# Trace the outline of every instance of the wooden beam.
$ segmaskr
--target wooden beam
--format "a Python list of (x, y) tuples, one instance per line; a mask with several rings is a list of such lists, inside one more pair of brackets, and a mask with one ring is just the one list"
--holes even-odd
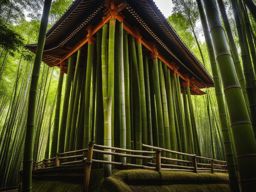
[(70, 52), (59, 61), (57, 65), (59, 65), (59, 64), (64, 62), (66, 60), (76, 52), (83, 46), (87, 43), (88, 43), (91, 38), (91, 35), (92, 36), (98, 32), (111, 18), (111, 15), (109, 15), (103, 19), (96, 27), (92, 29), (90, 36), (90, 37), (86, 36), (85, 38), (81, 40), (81, 42), (74, 47)]

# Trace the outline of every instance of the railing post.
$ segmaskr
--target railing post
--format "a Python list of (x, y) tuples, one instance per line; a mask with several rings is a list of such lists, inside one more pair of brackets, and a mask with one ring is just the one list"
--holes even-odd
[(193, 156), (193, 160), (194, 172), (197, 173), (198, 172), (197, 167), (198, 169), (197, 165), (198, 167), (197, 162), (197, 156), (195, 155)]
[(161, 171), (161, 150), (156, 150), (156, 169), (157, 171)]
[(60, 162), (59, 155), (57, 152), (55, 160), (55, 166), (58, 167), (60, 166)]
[(46, 158), (45, 160), (44, 158), (43, 163), (43, 168), (47, 168)]
[(211, 173), (214, 173), (214, 159), (212, 159), (211, 162)]
[(92, 142), (90, 142), (88, 148), (87, 158), (86, 158), (84, 166), (84, 192), (89, 192), (89, 186), (90, 182), (91, 170), (92, 165), (93, 153), (94, 143)]

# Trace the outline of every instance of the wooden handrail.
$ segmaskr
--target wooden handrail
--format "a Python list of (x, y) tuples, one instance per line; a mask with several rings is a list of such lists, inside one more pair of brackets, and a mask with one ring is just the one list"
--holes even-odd
[(152, 151), (138, 150), (126, 149), (115, 147), (106, 146), (102, 145), (95, 144), (95, 147), (97, 147), (105, 149), (112, 149), (117, 151), (121, 151), (135, 153), (141, 153), (150, 154), (154, 154), (154, 152)]
[[(207, 157), (198, 156), (194, 154), (185, 153), (159, 147), (144, 144), (142, 145), (146, 150), (140, 150), (126, 149), (115, 147), (101, 145), (90, 143), (87, 149), (83, 149), (75, 150), (57, 154), (56, 157), (45, 159), (34, 164), (34, 170), (47, 168), (76, 165), (84, 162), (84, 187), (85, 191), (89, 191), (90, 175), (91, 169), (93, 163), (98, 164), (111, 164), (115, 166), (119, 166), (125, 168), (135, 168), (150, 169), (154, 169), (158, 171), (165, 170), (175, 170), (196, 172), (208, 171), (212, 173), (217, 172), (227, 172), (227, 163), (224, 161), (211, 158)], [(120, 158), (110, 158), (114, 160), (107, 161), (101, 158), (104, 156), (96, 156), (97, 158), (94, 157), (94, 153), (98, 153), (112, 156), (113, 157), (122, 157)], [(135, 162), (140, 159), (144, 159), (142, 164), (138, 163), (132, 164), (130, 162)], [(129, 158), (129, 162), (123, 161), (122, 162), (122, 158)], [(169, 157), (171, 156), (167, 154), (174, 154), (175, 158)]]
[(191, 161), (181, 159), (173, 158), (165, 157), (161, 157), (161, 159), (169, 161), (177, 162), (184, 163), (191, 163)]
[(81, 149), (79, 150), (69, 151), (61, 153), (59, 153), (59, 156), (68, 155), (69, 154), (76, 153), (80, 153), (81, 152), (82, 153), (88, 151), (88, 149)]
[(105, 154), (108, 154), (114, 156), (129, 157), (131, 157), (143, 159), (153, 159), (153, 156), (147, 156), (139, 155), (131, 154), (121, 153), (106, 151), (95, 149), (94, 148), (94, 152)]
[(163, 148), (149, 145), (143, 144), (142, 146), (146, 148), (152, 149), (155, 150), (160, 150), (166, 152), (172, 153), (178, 155), (182, 155), (190, 157), (192, 157), (196, 154), (192, 154), (180, 152), (176, 151)]

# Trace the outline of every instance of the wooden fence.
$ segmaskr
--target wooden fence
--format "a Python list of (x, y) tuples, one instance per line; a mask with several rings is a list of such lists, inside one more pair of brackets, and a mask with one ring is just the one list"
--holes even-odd
[(88, 191), (89, 187), (92, 165), (109, 165), (113, 166), (117, 169), (134, 169), (138, 168), (143, 169), (148, 169), (160, 171), (162, 170), (179, 171), (185, 171), (198, 173), (199, 172), (227, 172), (227, 166), (226, 161), (218, 160), (206, 157), (198, 156), (196, 154), (192, 154), (180, 152), (158, 147), (143, 144), (143, 150), (137, 150), (125, 149), (116, 147), (112, 147), (90, 143), (87, 149), (78, 150), (61, 153), (57, 154), (55, 157), (38, 162), (34, 163), (34, 170), (58, 167), (81, 165), (84, 167), (84, 185), (85, 191)]

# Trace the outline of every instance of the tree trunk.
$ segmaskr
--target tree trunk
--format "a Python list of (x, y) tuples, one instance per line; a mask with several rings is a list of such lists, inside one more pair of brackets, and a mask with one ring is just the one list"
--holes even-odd
[(254, 2), (252, 1), (254, 0), (244, 0), (248, 8), (253, 16), (255, 21), (256, 21), (256, 6)]
[(256, 134), (256, 92), (255, 75), (254, 73), (252, 61), (250, 56), (249, 47), (247, 41), (247, 34), (245, 28), (244, 20), (240, 9), (238, 0), (231, 0), (233, 10), (234, 14), (239, 38), (239, 42), (241, 49), (242, 59), (243, 61), (244, 75), (246, 79), (246, 88), (248, 97), (251, 116), (251, 119), (254, 130), (254, 134)]
[(204, 0), (205, 9), (208, 21), (213, 44), (216, 58), (220, 71), (224, 86), (226, 100), (231, 120), (231, 125), (233, 130), (234, 140), (236, 148), (238, 160), (238, 168), (240, 175), (241, 180), (240, 181), (243, 192), (251, 192), (255, 190), (256, 186), (256, 156), (254, 155), (256, 152), (256, 142), (254, 137), (252, 125), (250, 119), (243, 94), (241, 89), (235, 69), (234, 63), (230, 53), (228, 43), (225, 34), (224, 30), (221, 24), (217, 8), (216, 0)]
[(230, 186), (233, 192), (238, 192), (239, 190), (238, 180), (235, 163), (236, 162), (235, 157), (236, 159), (234, 152), (234, 146), (232, 145), (231, 132), (229, 124), (228, 126), (227, 113), (225, 107), (225, 102), (223, 96), (224, 96), (223, 91), (221, 86), (221, 82), (220, 75), (218, 71), (216, 60), (215, 60), (213, 47), (210, 36), (208, 26), (203, 9), (201, 2), (201, 0), (197, 0), (201, 20), (204, 32), (207, 47), (211, 65), (213, 76), (215, 88), (215, 93), (218, 105), (218, 108), (221, 126), (224, 141), (225, 145), (225, 150), (226, 158), (228, 166), (229, 174)]
[(57, 93), (55, 112), (54, 125), (52, 145), (51, 153), (51, 157), (56, 156), (57, 151), (58, 147), (59, 137), (59, 124), (60, 110), (61, 98), (62, 88), (63, 82), (64, 72), (60, 71), (62, 70), (60, 68), (59, 80), (58, 84)]
[(244, 93), (245, 99), (247, 99), (246, 85), (245, 78), (243, 74), (243, 72), (239, 57), (236, 45), (234, 39), (229, 22), (226, 12), (224, 2), (223, 4), (223, 0), (217, 0), (219, 7), (220, 11), (223, 21), (226, 31), (229, 42), (230, 47), (234, 62), (236, 70), (239, 80), (240, 83)]
[(58, 152), (60, 152), (60, 153), (65, 151), (65, 141), (67, 136), (66, 134), (67, 120), (68, 110), (70, 97), (71, 93), (70, 95), (71, 90), (72, 82), (74, 74), (75, 65), (73, 61), (75, 60), (75, 56), (71, 56), (73, 57), (69, 58), (68, 65), (68, 71), (65, 84), (66, 85), (65, 89), (64, 102), (63, 100), (62, 114), (60, 126), (60, 140), (58, 148)]
[(48, 22), (48, 18), (52, 0), (45, 0), (44, 4), (43, 15), (41, 21), (41, 22), (38, 41), (38, 45), (35, 59), (34, 64), (32, 75), (31, 85), (29, 95), (28, 113), (27, 120), (27, 125), (25, 141), (25, 142), (23, 165), (22, 187), (22, 192), (28, 192), (32, 191), (32, 178), (33, 156), (34, 134), (34, 125), (35, 107), (38, 78), (39, 78), (40, 66), (42, 58), (45, 42), (45, 36)]

